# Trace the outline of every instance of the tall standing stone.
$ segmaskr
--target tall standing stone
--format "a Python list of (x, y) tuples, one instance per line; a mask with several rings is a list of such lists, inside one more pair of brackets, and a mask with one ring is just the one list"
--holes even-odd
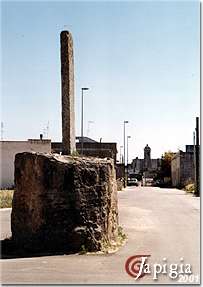
[(73, 46), (73, 42), (71, 33), (67, 31), (62, 31), (60, 36), (61, 48), (61, 74), (62, 108), (62, 138), (63, 154), (70, 154), (76, 150), (75, 141), (75, 122), (74, 99), (74, 69)]

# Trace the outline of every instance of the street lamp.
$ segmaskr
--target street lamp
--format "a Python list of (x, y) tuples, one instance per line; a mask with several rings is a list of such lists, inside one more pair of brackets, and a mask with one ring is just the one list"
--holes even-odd
[(126, 179), (125, 176), (126, 178), (125, 164), (125, 125), (130, 122), (126, 121), (124, 121), (124, 188), (126, 185)]
[(122, 151), (121, 151), (123, 147), (124, 146), (120, 146), (120, 163), (123, 163), (122, 156)]
[(128, 153), (129, 147), (128, 146), (129, 140), (131, 137), (132, 136), (127, 136), (127, 179), (128, 177)]
[(125, 165), (125, 124), (130, 123), (128, 121), (124, 121), (124, 167)]
[(131, 137), (132, 136), (127, 136), (127, 168), (128, 166), (128, 150), (129, 150), (128, 146), (129, 140)]
[(86, 89), (84, 86), (82, 89), (81, 87), (82, 94), (82, 98), (81, 113), (81, 153), (83, 156), (83, 134), (84, 126), (83, 128), (84, 116), (84, 94), (83, 92), (87, 90), (88, 90), (90, 89), (86, 87)]

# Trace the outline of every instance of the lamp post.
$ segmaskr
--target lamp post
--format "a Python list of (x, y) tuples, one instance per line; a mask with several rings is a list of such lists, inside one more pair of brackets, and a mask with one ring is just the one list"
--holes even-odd
[(128, 150), (129, 150), (128, 146), (129, 140), (131, 137), (132, 136), (127, 136), (127, 167), (128, 165)]
[(125, 142), (126, 138), (125, 133), (125, 125), (130, 122), (126, 121), (124, 121), (124, 167), (125, 165), (125, 160), (126, 162), (125, 158), (126, 160), (125, 155)]
[(84, 116), (84, 94), (83, 92), (87, 90), (88, 90), (90, 89), (86, 87), (86, 88), (84, 87), (81, 89), (82, 93), (82, 97), (81, 112), (81, 153), (83, 156), (83, 134), (84, 126), (83, 128)]
[(126, 185), (126, 176), (125, 163), (125, 136), (126, 138), (125, 133), (125, 125), (130, 122), (126, 121), (124, 121), (124, 188)]
[(194, 175), (195, 189), (195, 193), (196, 191), (196, 148), (195, 139), (196, 141), (195, 130), (193, 133), (193, 156), (194, 160), (193, 158), (194, 170)]
[(127, 179), (128, 177), (128, 153), (129, 147), (128, 146), (129, 140), (131, 137), (132, 136), (127, 136)]
[(122, 151), (121, 151), (123, 147), (124, 146), (120, 146), (120, 163), (124, 163), (122, 161)]

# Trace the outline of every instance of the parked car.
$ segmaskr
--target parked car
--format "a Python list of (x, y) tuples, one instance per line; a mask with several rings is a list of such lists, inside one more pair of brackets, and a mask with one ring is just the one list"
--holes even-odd
[(136, 177), (132, 175), (130, 175), (128, 176), (127, 185), (129, 186), (133, 186), (131, 185), (138, 186), (139, 185), (138, 181)]
[(142, 186), (153, 186), (154, 185), (154, 181), (153, 178), (147, 178), (143, 177), (142, 182)]

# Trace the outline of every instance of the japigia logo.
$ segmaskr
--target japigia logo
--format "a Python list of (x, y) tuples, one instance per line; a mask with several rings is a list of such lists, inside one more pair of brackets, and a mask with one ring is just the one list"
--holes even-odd
[(162, 263), (158, 263), (150, 264), (148, 262), (148, 258), (152, 255), (135, 255), (128, 258), (125, 264), (125, 269), (128, 274), (136, 280), (140, 279), (146, 275), (150, 275), (150, 273), (153, 277), (153, 280), (158, 280), (159, 276), (162, 275), (167, 275), (171, 279), (178, 279), (183, 278), (179, 275), (187, 275), (186, 277), (190, 283), (198, 280), (198, 275), (194, 276), (192, 273), (192, 268), (190, 264), (185, 264), (183, 258), (180, 258), (180, 262), (178, 264), (176, 263), (168, 264), (167, 262), (167, 258), (162, 258)]

